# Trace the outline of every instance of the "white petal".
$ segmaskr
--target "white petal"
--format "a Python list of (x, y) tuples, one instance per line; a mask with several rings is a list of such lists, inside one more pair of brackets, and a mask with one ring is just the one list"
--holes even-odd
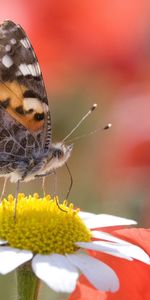
[(30, 260), (33, 256), (32, 252), (18, 249), (9, 247), (1, 247), (0, 250), (0, 273), (2, 274), (6, 274), (10, 272), (22, 264)]
[(122, 253), (122, 251), (119, 251), (118, 247), (117, 249), (117, 244), (108, 243), (101, 241), (94, 241), (92, 242), (76, 242), (75, 244), (79, 247), (86, 249), (93, 250), (101, 252), (118, 257), (123, 258), (129, 260), (134, 260), (127, 254), (129, 253)]
[(121, 239), (114, 237), (111, 235), (107, 233), (99, 231), (92, 231), (92, 236), (96, 238), (99, 238), (105, 240), (109, 240), (109, 241), (117, 243), (118, 247), (118, 250), (127, 255), (133, 258), (144, 262), (148, 264), (150, 264), (150, 257), (145, 253), (143, 249), (138, 246), (135, 245)]
[(66, 292), (71, 293), (75, 288), (78, 277), (79, 276), (77, 268), (70, 263), (66, 256), (57, 254), (47, 255), (41, 255), (38, 254), (33, 258), (32, 262), (32, 266), (34, 271), (37, 276), (38, 277), (42, 280), (51, 288), (57, 292)]
[(94, 258), (87, 255), (81, 254), (72, 254), (67, 256), (76, 267), (78, 267), (81, 271), (93, 285), (95, 288), (104, 291), (109, 291), (114, 292), (118, 290), (119, 288), (119, 281), (117, 276), (115, 272), (108, 266), (102, 262)]
[(95, 216), (97, 215), (92, 213), (80, 211), (78, 214), (79, 217), (83, 220), (90, 219), (94, 217)]
[(93, 230), (92, 232), (91, 230), (92, 236), (93, 237), (99, 239), (105, 240), (113, 242), (125, 244), (129, 244), (128, 242), (121, 239), (115, 237), (108, 233), (100, 231)]
[(4, 245), (8, 244), (8, 241), (4, 240), (0, 240), (0, 245)]
[(92, 218), (88, 219), (85, 219), (84, 221), (87, 227), (91, 229), (102, 227), (118, 226), (123, 225), (132, 225), (138, 223), (133, 220), (128, 219), (114, 216), (110, 215), (100, 214), (101, 215), (96, 215)]
[(150, 258), (148, 254), (141, 248), (137, 246), (130, 243), (114, 243), (102, 241), (95, 241), (91, 242), (79, 242), (75, 243), (78, 247), (89, 249), (103, 252), (111, 255), (120, 257), (125, 258), (129, 260), (136, 259), (145, 263), (150, 264)]
[(141, 248), (138, 246), (128, 243), (126, 245), (124, 244), (117, 244), (113, 247), (121, 253), (126, 255), (134, 259), (136, 259), (143, 262), (147, 264), (150, 264), (150, 258), (148, 254)]

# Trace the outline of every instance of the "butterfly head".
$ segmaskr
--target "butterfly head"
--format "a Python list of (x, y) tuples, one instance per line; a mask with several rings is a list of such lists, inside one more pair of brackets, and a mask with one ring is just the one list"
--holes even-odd
[(53, 144), (52, 147), (51, 152), (52, 150), (51, 157), (51, 158), (49, 162), (51, 167), (51, 169), (55, 169), (59, 167), (60, 167), (65, 164), (65, 163), (69, 158), (71, 154), (73, 147), (73, 145), (66, 145), (63, 143), (55, 143), (57, 144)]

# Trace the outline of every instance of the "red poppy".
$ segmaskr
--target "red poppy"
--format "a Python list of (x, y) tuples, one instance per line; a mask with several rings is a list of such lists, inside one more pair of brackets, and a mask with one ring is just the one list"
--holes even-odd
[[(115, 293), (105, 292), (100, 292), (93, 288), (83, 276), (81, 276), (76, 289), (73, 294), (69, 298), (69, 300), (89, 300), (93, 299), (98, 300), (129, 300), (133, 299), (140, 300), (150, 300), (150, 288), (149, 284), (150, 272), (150, 266), (141, 262), (135, 260), (133, 261), (129, 261), (119, 258), (113, 257), (103, 254), (97, 254), (93, 252), (93, 256), (102, 260), (106, 263), (110, 265), (116, 272), (119, 278), (120, 282), (120, 287), (119, 291)], [(113, 232), (113, 235), (118, 236), (116, 237), (122, 238), (139, 246), (143, 248), (150, 255), (150, 229), (138, 229), (132, 228), (134, 229), (124, 229)]]

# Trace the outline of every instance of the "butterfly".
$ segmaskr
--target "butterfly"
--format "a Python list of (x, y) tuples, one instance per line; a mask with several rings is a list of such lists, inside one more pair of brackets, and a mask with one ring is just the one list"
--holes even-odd
[(72, 145), (66, 145), (62, 142), (56, 144), (52, 143), (52, 136), (51, 119), (47, 95), (40, 67), (36, 56), (32, 46), (27, 36), (22, 27), (9, 20), (5, 20), (0, 26), (0, 176), (5, 176), (5, 183), (8, 178), (12, 182), (29, 181), (38, 177), (46, 176), (65, 164), (72, 152)]

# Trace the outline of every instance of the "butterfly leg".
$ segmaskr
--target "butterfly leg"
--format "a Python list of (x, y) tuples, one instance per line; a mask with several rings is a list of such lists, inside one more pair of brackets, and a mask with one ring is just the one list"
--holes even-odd
[(42, 180), (42, 189), (44, 197), (45, 197), (46, 193), (45, 192), (45, 181), (46, 177), (43, 177)]
[(54, 173), (54, 198), (58, 193), (58, 184), (56, 171), (54, 171), (53, 175)]
[(1, 203), (4, 196), (6, 186), (7, 180), (9, 178), (5, 177), (3, 186), (0, 198), (0, 203)]
[(18, 196), (20, 184), (20, 180), (18, 180), (17, 183), (16, 190), (16, 194), (14, 206), (14, 220), (16, 223), (16, 211), (17, 213), (16, 209), (17, 210)]
[(59, 203), (57, 195), (58, 193), (58, 184), (56, 170), (55, 172), (55, 169), (53, 173), (55, 177), (54, 178), (54, 197), (57, 205), (60, 210), (64, 212), (66, 212), (68, 211), (62, 208), (61, 207)]
[(35, 178), (42, 178), (42, 188), (43, 194), (45, 197), (46, 194), (45, 189), (45, 185), (46, 177), (49, 175), (53, 175), (57, 172), (53, 171), (51, 171), (44, 174), (41, 174), (35, 175)]
[[(43, 177), (43, 179), (47, 178), (46, 177), (46, 176), (51, 175), (55, 175), (54, 184), (54, 197), (56, 197), (56, 203), (59, 209), (64, 212), (68, 212), (67, 211), (61, 208), (59, 202), (58, 203), (58, 198), (56, 196), (57, 194), (57, 178), (56, 174), (57, 175), (55, 170), (48, 172), (44, 174), (39, 174), (34, 176), (36, 177), (34, 178)], [(45, 181), (44, 179), (42, 183), (42, 188), (44, 188), (43, 190), (45, 193), (45, 186), (43, 186), (43, 182), (45, 185)]]
[(42, 188), (43, 194), (45, 197), (46, 192), (45, 194), (45, 186), (46, 176), (49, 175), (54, 175), (54, 196), (58, 195), (57, 194), (57, 185), (58, 187), (57, 183), (57, 179), (56, 172), (54, 169), (54, 171), (49, 173), (49, 174), (46, 173), (44, 177), (43, 175), (42, 184)]

